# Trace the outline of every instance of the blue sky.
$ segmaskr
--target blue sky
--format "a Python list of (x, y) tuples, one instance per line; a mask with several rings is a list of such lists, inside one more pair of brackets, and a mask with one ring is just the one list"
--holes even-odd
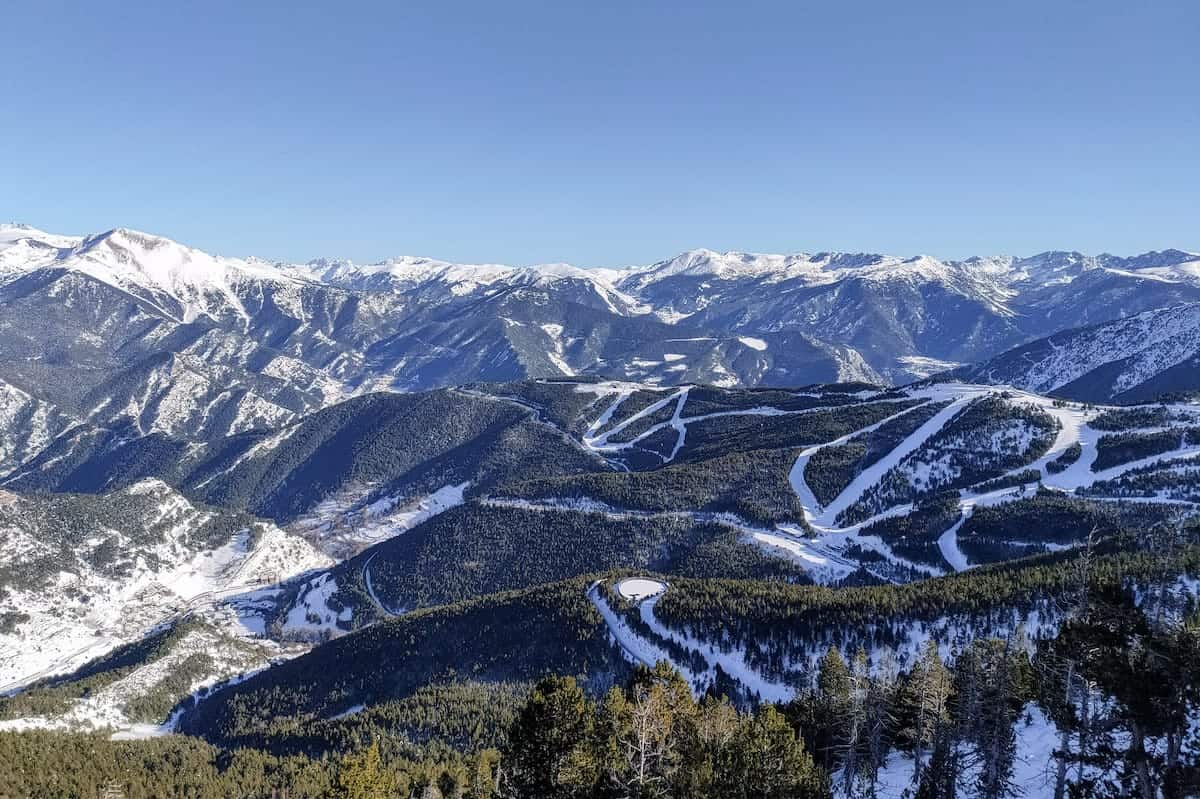
[(516, 2), (60, 3), (43, 0), (7, 6), (0, 58), (0, 216), (60, 232), (87, 232), (123, 225), (157, 232), (211, 251), (302, 260), (326, 254), (373, 260), (397, 253), (522, 264), (555, 261), (601, 266), (650, 262), (692, 247), (770, 251), (864, 250), (949, 257), (998, 252), (1026, 254), (1052, 248), (1124, 253), (1171, 246), (1200, 250), (1200, 2), (1063, 2)]

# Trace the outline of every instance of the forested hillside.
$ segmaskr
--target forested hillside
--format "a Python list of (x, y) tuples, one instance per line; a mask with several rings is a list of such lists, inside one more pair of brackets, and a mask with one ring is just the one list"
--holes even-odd
[[(994, 795), (1002, 783), (1031, 796), (1051, 795), (1060, 763), (1069, 763), (1063, 781), (1116, 797), (1127, 785), (1188, 785), (1193, 769), (1187, 718), (1144, 729), (1148, 775), (1127, 743), (1138, 716), (1116, 705), (1118, 686), (1087, 676), (1089, 690), (1068, 700), (1105, 714), (1103, 733), (1063, 713), (1064, 688), (1043, 666), (1052, 653), (1100, 642), (1102, 620), (1078, 599), (1083, 591), (1125, 624), (1119, 635), (1179, 649), (1167, 672), (1187, 660), (1200, 576), (1194, 510), (1200, 410), (1186, 403), (1111, 409), (978, 385), (936, 382), (896, 390), (857, 384), (747, 390), (571, 379), (476, 385), (421, 394), (360, 396), (273, 429), (196, 442), (162, 435), (94, 439), (94, 448), (48, 450), (7, 480), (4, 636), (9, 697), (0, 698), (0, 742), (26, 763), (29, 728), (199, 736), (216, 748), (151, 744), (196, 768), (198, 796), (238, 781), (323, 795), (368, 772), (391, 785), (484, 797), (534, 789), (608, 796), (648, 778), (679, 796), (724, 796), (754, 783), (767, 739), (788, 765), (769, 779), (806, 795), (953, 795), (930, 775), (950, 767), (961, 796)], [(580, 767), (551, 790), (529, 764), (544, 752), (545, 703), (567, 702), (577, 721), (553, 737)], [(617, 755), (651, 719), (674, 755), (637, 775)], [(1076, 741), (1057, 759), (1037, 748), (1048, 736)], [(1187, 680), (1156, 702), (1191, 708)], [(912, 694), (939, 679), (933, 710)], [(62, 737), (52, 745), (64, 753), (90, 739)], [(171, 776), (139, 775), (146, 792)], [(684, 730), (725, 730), (703, 741)], [(222, 751), (249, 750), (235, 765)]]

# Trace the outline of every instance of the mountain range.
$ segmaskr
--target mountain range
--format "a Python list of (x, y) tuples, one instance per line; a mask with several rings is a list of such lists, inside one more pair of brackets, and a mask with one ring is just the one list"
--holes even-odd
[(1125, 258), (1053, 251), (1028, 258), (996, 257), (948, 261), (863, 254), (767, 255), (696, 250), (641, 268), (583, 269), (562, 265), (519, 267), (453, 264), (410, 256), (368, 265), (326, 259), (299, 264), (214, 256), (158, 236), (122, 229), (83, 237), (61, 236), (11, 224), (0, 228), (0, 409), (7, 418), (29, 420), (0, 449), (7, 466), (65, 430), (99, 427), (124, 435), (160, 434), (205, 439), (276, 425), (356, 394), (374, 390), (412, 391), (475, 382), (586, 375), (656, 384), (703, 383), (721, 386), (786, 386), (853, 380), (896, 385), (990, 358), (1065, 329), (1099, 324), (1200, 299), (1200, 256), (1174, 249)]
[[(244, 775), (265, 767), (260, 788), (335, 784), (270, 781), (343, 762), (373, 740), (396, 762), (506, 750), (549, 675), (569, 676), (592, 702), (616, 685), (633, 692), (659, 662), (674, 669), (682, 694), (749, 715), (766, 702), (778, 705), (838, 796), (910, 796), (933, 741), (913, 733), (912, 681), (935, 660), (957, 670), (935, 722), (962, 755), (964, 785), (1001, 749), (1014, 787), (1030, 797), (1054, 796), (1054, 780), (1123, 790), (1140, 775), (1135, 733), (1165, 779), (1200, 779), (1200, 760), (1179, 739), (1200, 734), (1187, 634), (1200, 596), (1200, 256), (1175, 249), (1125, 258), (1062, 252), (953, 261), (844, 253), (769, 255), (695, 250), (642, 268), (464, 265), (407, 256), (369, 265), (326, 259), (301, 264), (218, 256), (125, 228), (82, 238), (0, 226), (0, 746), (49, 750), (77, 731), (160, 738), (156, 746), (214, 746), (213, 767)], [(842, 722), (873, 702), (880, 708), (878, 740), (850, 748)], [(1086, 688), (1072, 689), (1058, 658), (1085, 627)], [(1172, 657), (1140, 664), (1154, 679), (1116, 679), (1127, 653), (1171, 646)], [(833, 713), (824, 692), (840, 657), (848, 687)], [(998, 699), (966, 700), (971, 682), (1014, 686)], [(1175, 690), (1167, 699), (1121, 698), (1132, 684)], [(456, 771), (432, 795), (468, 795)], [(967, 719), (985, 718), (1004, 734), (994, 741)], [(1111, 645), (1115, 660), (1087, 660)]]

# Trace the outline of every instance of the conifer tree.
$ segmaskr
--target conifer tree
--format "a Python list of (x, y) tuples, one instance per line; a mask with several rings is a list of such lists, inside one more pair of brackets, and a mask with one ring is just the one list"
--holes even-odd
[(914, 766), (912, 781), (915, 786), (921, 783), (927, 753), (932, 745), (939, 726), (946, 722), (951, 688), (951, 675), (941, 658), (937, 642), (929, 639), (922, 648), (921, 654), (905, 683), (903, 701), (907, 706), (906, 716), (911, 719), (911, 729), (907, 731), (912, 743)]
[(746, 718), (739, 726), (718, 772), (716, 796), (729, 799), (815, 799), (828, 796), (828, 788), (823, 777), (784, 716), (772, 705), (764, 705), (755, 716)]
[(981, 709), (983, 713), (976, 727), (976, 743), (980, 764), (979, 774), (976, 783), (976, 795), (981, 799), (1006, 799), (1017, 795), (1018, 791), (1013, 782), (1013, 768), (1016, 750), (1015, 724), (1017, 707), (1017, 689), (1012, 636), (999, 647), (993, 640), (975, 648), (981, 650), (981, 675), (984, 679)]
[(572, 677), (549, 677), (538, 683), (513, 725), (509, 735), (508, 764), (504, 771), (507, 794), (515, 799), (581, 799), (592, 795), (596, 787), (599, 771), (594, 734), (595, 708)]
[(842, 705), (840, 731), (835, 743), (842, 765), (842, 789), (845, 796), (850, 797), (855, 794), (855, 786), (860, 778), (861, 758), (867, 722), (870, 681), (869, 664), (865, 650), (860, 648), (856, 654), (849, 673), (848, 692)]
[(393, 799), (397, 786), (397, 778), (383, 767), (377, 740), (372, 740), (371, 744), (361, 751), (343, 758), (338, 771), (338, 794), (341, 799)]
[(835, 756), (844, 743), (848, 712), (851, 700), (852, 680), (850, 671), (840, 651), (832, 646), (819, 661), (812, 716), (817, 731), (814, 737), (815, 744), (820, 748), (826, 770), (831, 771), (835, 761)]
[(652, 669), (638, 668), (625, 692), (614, 688), (606, 696), (601, 708), (601, 733), (605, 740), (604, 751), (610, 781), (620, 796), (641, 797), (668, 796), (689, 756), (688, 746), (695, 744), (696, 709), (687, 682), (667, 663), (659, 663)]

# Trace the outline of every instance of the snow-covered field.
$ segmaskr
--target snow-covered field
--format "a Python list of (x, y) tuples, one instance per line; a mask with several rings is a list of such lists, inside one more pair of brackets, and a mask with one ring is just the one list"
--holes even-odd
[(624, 598), (634, 602), (638, 602), (661, 593), (666, 590), (666, 585), (659, 581), (647, 578), (628, 578), (620, 581), (617, 586), (618, 593)]
[(410, 497), (391, 495), (368, 501), (372, 493), (370, 487), (354, 486), (326, 498), (307, 514), (289, 525), (287, 530), (313, 542), (320, 550), (337, 559), (344, 559), (375, 544), (406, 532), (432, 517), (462, 503), (468, 483), (444, 486), (431, 494)]
[(198, 516), (184, 498), (159, 482), (145, 481), (126, 490), (149, 492), (161, 497), (160, 512), (178, 520), (159, 544), (138, 560), (130, 575), (112, 578), (96, 570), (82, 569), (58, 574), (51, 586), (38, 590), (11, 589), (0, 602), (0, 609), (28, 616), (9, 633), (0, 636), (0, 691), (9, 692), (41, 678), (67, 673), (123, 643), (134, 642), (161, 625), (189, 613), (202, 613), (221, 625), (223, 630), (234, 637), (253, 638), (263, 634), (262, 616), (254, 610), (254, 601), (272, 586), (304, 572), (328, 566), (333, 561), (300, 538), (269, 524), (239, 532), (216, 549), (196, 551), (185, 544), (189, 532), (198, 522)]

